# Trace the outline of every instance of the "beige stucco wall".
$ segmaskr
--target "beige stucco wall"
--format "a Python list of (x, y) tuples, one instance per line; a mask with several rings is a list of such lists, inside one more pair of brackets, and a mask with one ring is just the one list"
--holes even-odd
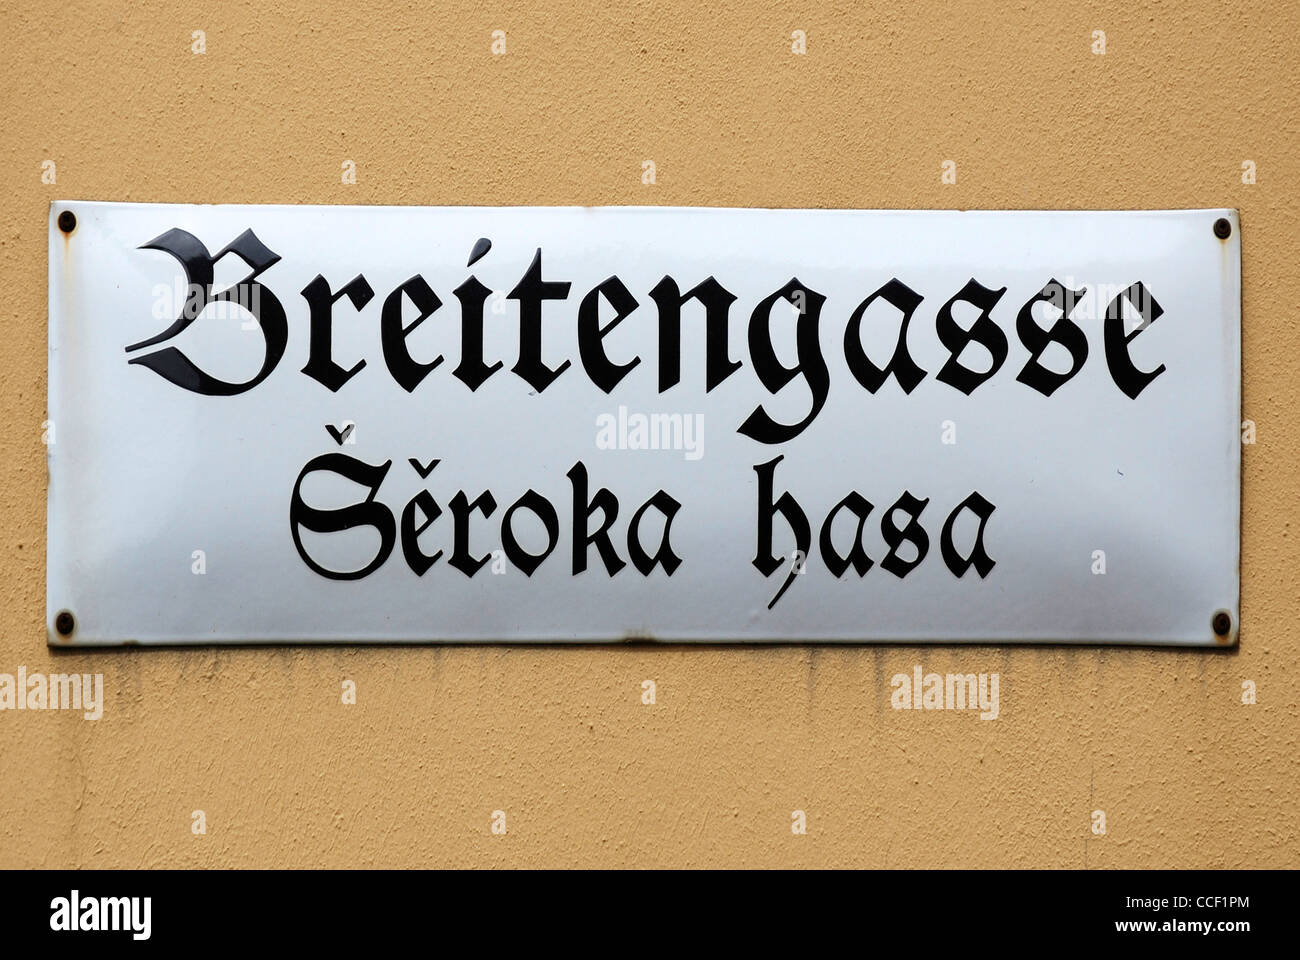
[[(0, 351), (0, 671), (103, 672), (108, 703), (98, 723), (68, 713), (0, 712), (0, 866), (437, 865), (1295, 866), (1300, 863), (1300, 602), (1298, 595), (1300, 204), (1300, 8), (1289, 0), (1093, 4), (903, 1), (892, 14), (882, 4), (593, 2), (446, 5), (291, 0), (168, 4), (7, 1), (0, 8), (0, 167), (5, 173), (0, 248), (4, 350)], [(1096, 208), (1239, 207), (1243, 221), (1244, 415), (1257, 423), (1258, 444), (1244, 448), (1241, 645), (1236, 651), (1026, 648), (471, 647), (140, 650), (54, 654), (45, 647), (44, 586), (47, 212), (52, 198), (154, 201), (448, 204), (645, 204), (939, 208)], [(936, 671), (999, 671), (1002, 717), (889, 709), (889, 677), (918, 663)], [(358, 704), (341, 705), (341, 680), (356, 680)], [(793, 809), (807, 811), (808, 835), (791, 834)], [(792, 30), (807, 31), (807, 55), (791, 54)], [(943, 160), (957, 162), (958, 184), (940, 184)], [(642, 680), (658, 682), (657, 704), (641, 704)], [(342, 160), (357, 162), (356, 186), (340, 183)], [(508, 833), (492, 835), (491, 811), (506, 810)], [(642, 160), (655, 160), (658, 184), (641, 184)], [(508, 34), (504, 57), (489, 50), (495, 29)], [(192, 30), (206, 31), (206, 54), (191, 53)], [(206, 811), (207, 835), (191, 832), (191, 813)], [(1258, 704), (1241, 704), (1246, 679), (1258, 684)], [(1242, 185), (1245, 159), (1256, 161), (1258, 183)], [(43, 161), (55, 160), (57, 184), (41, 183)], [(1093, 30), (1106, 31), (1106, 54), (1093, 54)], [(1096, 809), (1106, 812), (1106, 835), (1090, 831)]]

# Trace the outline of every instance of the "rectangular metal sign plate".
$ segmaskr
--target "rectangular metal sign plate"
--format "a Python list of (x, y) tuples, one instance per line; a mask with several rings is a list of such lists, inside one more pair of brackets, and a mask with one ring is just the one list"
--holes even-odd
[(56, 202), (49, 223), (48, 626), (51, 644), (457, 641), (782, 641), (1235, 643), (1238, 622), (1240, 474), (1240, 236), (1236, 212), (947, 212), (642, 208), (401, 208), (322, 206), (207, 206)]

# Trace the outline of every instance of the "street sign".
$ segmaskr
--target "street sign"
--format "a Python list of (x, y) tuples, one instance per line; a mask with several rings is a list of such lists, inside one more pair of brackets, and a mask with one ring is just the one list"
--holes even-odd
[(649, 208), (230, 206), (57, 202), (50, 207), (47, 623), (51, 644), (463, 641), (811, 641), (1234, 644), (1238, 628), (1240, 476), (1240, 230), (1235, 212), (956, 212)]

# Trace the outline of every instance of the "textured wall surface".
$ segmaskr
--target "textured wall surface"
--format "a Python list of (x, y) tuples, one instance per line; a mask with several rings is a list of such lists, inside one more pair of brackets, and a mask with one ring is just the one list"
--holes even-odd
[[(971, 3), (753, 3), (590, 2), (440, 5), (293, 0), (170, 4), (0, 2), (0, 167), (6, 172), (0, 244), (1, 303), (0, 672), (103, 672), (107, 705), (98, 723), (71, 713), (0, 711), (0, 866), (436, 865), (1293, 866), (1300, 864), (1300, 606), (1297, 572), (1300, 214), (1300, 8), (1290, 2)], [(877, 208), (1240, 208), (1243, 222), (1244, 408), (1259, 441), (1244, 448), (1241, 638), (1239, 649), (522, 647), (222, 649), (49, 652), (44, 633), (46, 218), (53, 198), (151, 201), (443, 204), (658, 204)], [(929, 670), (1000, 671), (1002, 716), (891, 710), (889, 678), (919, 662)], [(357, 705), (340, 704), (341, 680), (357, 682)], [(808, 835), (792, 835), (793, 809), (807, 811)], [(641, 704), (642, 680), (658, 682), (657, 704)], [(506, 810), (508, 833), (492, 835), (491, 811)], [(507, 54), (491, 54), (492, 30), (507, 32)], [(944, 159), (957, 162), (957, 184), (939, 182)], [(357, 184), (341, 184), (342, 160), (356, 161)], [(657, 184), (642, 185), (642, 160), (656, 161)], [(807, 55), (790, 51), (795, 29), (807, 31)], [(1258, 703), (1242, 704), (1242, 680), (1256, 682)], [(1092, 833), (1091, 811), (1105, 810), (1107, 834)], [(1242, 161), (1255, 161), (1258, 183), (1242, 184)], [(193, 30), (205, 31), (206, 54), (191, 52)], [(191, 813), (202, 809), (208, 833), (193, 834)], [(1093, 53), (1093, 30), (1106, 31), (1106, 54)], [(44, 161), (56, 162), (56, 184), (41, 182)]]

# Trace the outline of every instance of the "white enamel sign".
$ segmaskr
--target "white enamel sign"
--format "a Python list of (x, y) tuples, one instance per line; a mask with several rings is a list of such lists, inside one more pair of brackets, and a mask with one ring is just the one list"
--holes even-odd
[(1240, 472), (1240, 234), (1236, 212), (950, 212), (637, 208), (431, 208), (159, 205), (71, 202), (52, 204), (49, 229), (48, 626), (51, 644), (457, 641), (783, 641), (1235, 643), (1238, 628)]

